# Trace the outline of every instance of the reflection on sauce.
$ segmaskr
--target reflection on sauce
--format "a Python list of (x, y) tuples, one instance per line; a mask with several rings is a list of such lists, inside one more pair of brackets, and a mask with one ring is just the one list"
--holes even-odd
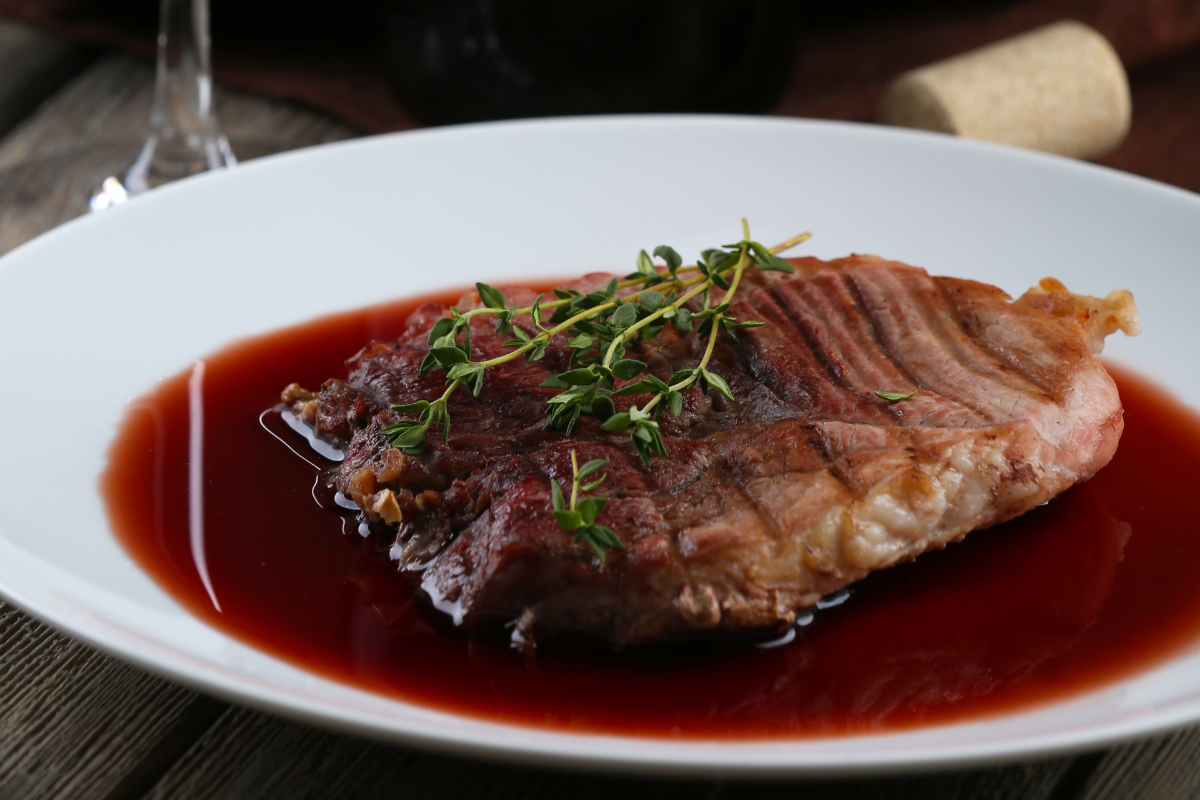
[[(1200, 419), (1141, 379), (1116, 371), (1126, 410), (1126, 430), (1115, 460), (1100, 475), (1019, 519), (969, 536), (964, 542), (860, 581), (846, 598), (834, 597), (791, 637), (765, 648), (746, 641), (601, 652), (549, 652), (528, 660), (497, 644), (461, 640), (423, 613), (389, 567), (387, 540), (361, 534), (353, 514), (320, 485), (318, 466), (331, 465), (279, 414), (260, 415), (292, 380), (311, 386), (344, 372), (342, 360), (370, 339), (395, 339), (416, 300), (339, 315), (242, 343), (206, 358), (203, 367), (203, 442), (191, 442), (189, 385), (198, 383), (193, 369), (167, 381), (133, 405), (112, 449), (102, 484), (114, 529), (129, 552), (161, 585), (200, 618), (252, 645), (336, 680), (409, 701), (486, 718), (552, 728), (681, 737), (781, 737), (879, 731), (974, 718), (1068, 697), (1150, 666), (1200, 639), (1200, 536), (1191, 498), (1200, 482)], [(202, 531), (196, 529), (190, 482), (203, 486)], [(193, 554), (193, 533), (201, 534), (206, 582)]]

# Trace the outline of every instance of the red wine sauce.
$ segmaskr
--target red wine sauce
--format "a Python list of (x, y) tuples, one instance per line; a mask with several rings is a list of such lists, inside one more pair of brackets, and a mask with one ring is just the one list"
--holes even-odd
[[(353, 513), (337, 507), (318, 479), (325, 462), (271, 410), (288, 382), (316, 388), (328, 377), (344, 375), (343, 360), (369, 340), (397, 338), (417, 299), (338, 315), (232, 345), (172, 378), (132, 405), (112, 447), (102, 486), (115, 534), (137, 562), (194, 615), (248, 644), (329, 678), (419, 704), (477, 717), (549, 728), (674, 737), (789, 737), (892, 730), (1005, 713), (1072, 696), (1143, 670), (1200, 641), (1200, 528), (1193, 501), (1200, 482), (1200, 418), (1153, 385), (1122, 370), (1113, 370), (1124, 403), (1126, 427), (1117, 455), (1099, 475), (1017, 520), (969, 535), (963, 542), (866, 578), (841, 603), (822, 609), (788, 641), (766, 647), (743, 641), (618, 651), (552, 652), (528, 659), (496, 643), (469, 641), (446, 631), (418, 608), (388, 562), (386, 540), (361, 536)], [(203, 437), (191, 443), (190, 413), (202, 403)], [(202, 542), (192, 543), (192, 505), (203, 510)], [(202, 488), (202, 503), (191, 503), (190, 482)], [(190, 465), (190, 450), (201, 443), (203, 458)]]

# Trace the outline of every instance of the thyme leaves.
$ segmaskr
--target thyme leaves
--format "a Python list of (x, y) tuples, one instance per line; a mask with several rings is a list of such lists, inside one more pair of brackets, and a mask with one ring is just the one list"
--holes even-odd
[(890, 403), (894, 403), (912, 398), (917, 392), (916, 388), (913, 391), (906, 394), (897, 392), (878, 390), (874, 391), (876, 395)]
[[(540, 294), (529, 307), (519, 308), (500, 290), (481, 282), (476, 284), (481, 305), (464, 313), (451, 307), (451, 316), (437, 321), (429, 333), (429, 351), (418, 371), (422, 375), (442, 370), (449, 386), (439, 399), (392, 406), (397, 414), (417, 414), (416, 419), (402, 419), (382, 430), (389, 443), (415, 456), (424, 450), (427, 432), (439, 428), (448, 440), (451, 419), (446, 401), (461, 385), (478, 397), (487, 369), (523, 356), (529, 363), (543, 358), (551, 341), (560, 334), (568, 335), (569, 369), (544, 380), (540, 387), (559, 391), (547, 399), (545, 427), (570, 433), (581, 417), (596, 417), (604, 431), (626, 432), (644, 464), (649, 466), (653, 457), (668, 454), (656, 419), (665, 411), (677, 417), (683, 410), (683, 392), (694, 388), (733, 400), (734, 395), (727, 381), (709, 367), (720, 331), (738, 331), (764, 324), (756, 320), (740, 320), (729, 312), (745, 269), (792, 272), (792, 265), (776, 254), (809, 238), (805, 233), (769, 249), (751, 238), (744, 219), (741, 241), (702, 251), (695, 266), (685, 266), (679, 253), (666, 244), (637, 254), (636, 270), (621, 280), (614, 278), (603, 289), (586, 293), (573, 289), (555, 289), (551, 300)], [(626, 356), (630, 348), (659, 334), (668, 324), (684, 335), (693, 332), (708, 343), (698, 365), (678, 372), (668, 382), (646, 373), (647, 364)], [(497, 333), (511, 336), (503, 345), (510, 350), (489, 360), (473, 361), (470, 341), (470, 320), (483, 315), (495, 316)], [(644, 405), (618, 413), (613, 397), (650, 394)], [(514, 325), (515, 319), (529, 316), (536, 334)], [(638, 380), (618, 390), (617, 381)], [(724, 292), (714, 303), (714, 289)], [(584, 515), (571, 504), (567, 511)]]
[(608, 465), (607, 459), (593, 459), (579, 467), (576, 451), (572, 448), (571, 455), (573, 478), (569, 502), (556, 480), (551, 479), (553, 513), (560, 526), (568, 532), (574, 532), (573, 542), (586, 544), (600, 560), (604, 560), (606, 549), (624, 549), (624, 545), (618, 535), (611, 529), (594, 521), (607, 506), (608, 498), (591, 496), (582, 498), (581, 492), (590, 492), (602, 484), (607, 477), (607, 472), (589, 483), (582, 483)]

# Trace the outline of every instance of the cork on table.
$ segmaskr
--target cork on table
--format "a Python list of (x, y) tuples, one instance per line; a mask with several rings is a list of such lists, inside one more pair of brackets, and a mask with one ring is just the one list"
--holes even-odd
[[(536, 769), (447, 756), (371, 741), (276, 717), (218, 700), (132, 667), (61, 635), (6, 602), (0, 601), (0, 798), (263, 798), (288, 797), (535, 798), (539, 797), (712, 798), (1026, 798), (1065, 800), (1133, 797), (1185, 798), (1200, 792), (1200, 727), (1097, 752), (1033, 762), (935, 774), (828, 781), (732, 781), (641, 778)], [(86, 211), (88, 192), (100, 179), (124, 166), (140, 144), (154, 86), (150, 64), (76, 47), (0, 19), (0, 254)], [(216, 107), (236, 152), (244, 158), (353, 137), (359, 132), (330, 118), (277, 100), (218, 90)]]

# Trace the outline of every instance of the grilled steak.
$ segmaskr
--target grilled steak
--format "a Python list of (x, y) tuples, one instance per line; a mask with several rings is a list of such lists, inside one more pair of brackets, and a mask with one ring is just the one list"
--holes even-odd
[[(644, 467), (626, 434), (603, 432), (594, 418), (582, 417), (570, 436), (545, 428), (546, 376), (568, 369), (563, 336), (540, 362), (518, 359), (488, 370), (478, 399), (461, 390), (449, 401), (453, 425), (448, 444), (432, 434), (424, 454), (412, 457), (389, 445), (381, 429), (401, 418), (388, 406), (441, 396), (442, 375), (418, 376), (429, 328), (448, 311), (437, 303), (418, 307), (399, 342), (374, 342), (348, 361), (348, 379), (328, 381), (315, 399), (285, 395), (314, 421), (319, 435), (346, 449), (333, 485), (357, 503), (376, 530), (394, 532), (393, 560), (426, 601), (467, 630), (510, 629), (517, 645), (575, 632), (629, 644), (708, 633), (780, 630), (821, 597), (867, 575), (1027, 511), (1094, 473), (1111, 460), (1122, 430), (1122, 408), (1114, 383), (1093, 355), (1113, 330), (1137, 333), (1137, 316), (1127, 291), (1101, 299), (1073, 295), (1050, 278), (1015, 302), (994, 286), (929, 275), (920, 269), (867, 256), (835, 260), (795, 259), (796, 275), (749, 273), (730, 314), (767, 324), (721, 336), (709, 369), (727, 379), (736, 401), (687, 390), (682, 414), (659, 418), (668, 455)], [(601, 519), (625, 544), (601, 559), (559, 526), (552, 514), (550, 478), (570, 485), (572, 448), (581, 460), (608, 458), (608, 480), (595, 492), (611, 499)], [(629, 352), (661, 379), (699, 363), (703, 342), (669, 328)], [(490, 321), (476, 321), (471, 330), (472, 359), (478, 361), (506, 352)], [(586, 290), (603, 285), (609, 276), (590, 276), (575, 285)], [(876, 390), (915, 395), (891, 403)], [(617, 398), (619, 411), (645, 398)], [(519, 304), (533, 298), (508, 289)]]

